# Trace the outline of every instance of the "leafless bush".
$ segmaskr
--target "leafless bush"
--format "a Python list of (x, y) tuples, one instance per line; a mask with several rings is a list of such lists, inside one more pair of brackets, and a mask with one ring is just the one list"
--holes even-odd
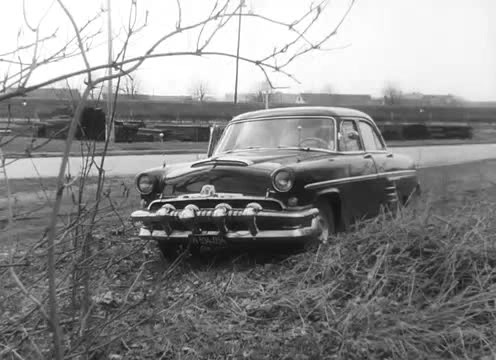
[[(121, 47), (110, 64), (93, 64), (91, 55), (102, 31), (97, 25), (103, 15), (101, 9), (81, 24), (63, 0), (57, 0), (56, 4), (72, 30), (73, 36), (61, 44), (57, 30), (44, 34), (44, 19), (54, 10), (51, 6), (34, 24), (24, 11), (25, 27), (30, 35), (24, 38), (19, 31), (17, 47), (0, 55), (2, 62), (12, 66), (5, 69), (0, 85), (0, 102), (24, 95), (36, 89), (76, 78), (84, 77), (84, 88), (78, 100), (68, 129), (61, 165), (54, 186), (53, 197), (47, 203), (51, 210), (45, 230), (40, 232), (39, 240), (26, 247), (26, 239), (11, 239), (8, 243), (24, 249), (17, 251), (13, 249), (9, 264), (4, 264), (0, 270), (3, 281), (9, 280), (9, 291), (1, 295), (0, 306), (8, 311), (3, 313), (0, 328), (0, 357), (25, 358), (90, 358), (116, 340), (122, 339), (131, 329), (121, 322), (122, 317), (139, 306), (154, 294), (136, 290), (138, 284), (142, 283), (148, 256), (143, 243), (135, 241), (125, 244), (124, 235), (131, 229), (114, 198), (105, 177), (105, 155), (109, 145), (107, 138), (102, 157), (95, 157), (95, 143), (82, 143), (81, 151), (83, 166), (76, 172), (68, 172), (67, 166), (72, 142), (88, 97), (107, 80), (118, 79), (116, 89), (120, 89), (121, 78), (128, 77), (148, 59), (182, 56), (203, 56), (237, 58), (233, 54), (216, 50), (210, 44), (237, 15), (241, 2), (227, 0), (213, 3), (211, 11), (194, 22), (189, 22), (179, 0), (175, 9), (178, 13), (175, 28), (158, 34), (141, 54), (130, 54), (133, 38), (148, 25), (148, 15), (140, 13), (137, 0), (130, 1), (128, 21), (120, 35)], [(296, 19), (284, 20), (272, 18), (261, 13), (251, 13), (241, 15), (285, 29), (291, 38), (287, 41), (274, 41), (278, 44), (271, 52), (259, 58), (246, 56), (239, 59), (261, 69), (270, 84), (269, 71), (293, 78), (287, 68), (295, 59), (312, 51), (324, 48), (328, 40), (334, 36), (352, 7), (353, 0), (335, 26), (313, 38), (309, 35), (311, 29), (320, 22), (329, 2), (324, 0), (313, 4)], [(44, 68), (78, 57), (83, 67), (36, 82), (32, 81)], [(173, 39), (188, 32), (197, 37), (196, 45), (189, 49), (163, 52), (163, 48)], [(136, 277), (118, 286), (112, 274), (120, 267), (130, 267), (136, 270)], [(98, 229), (108, 225), (109, 217), (120, 224), (115, 238)], [(6, 230), (11, 234), (17, 225), (15, 216), (10, 212)], [(123, 297), (117, 299), (113, 295), (112, 286), (126, 289)], [(150, 318), (165, 313), (166, 309), (158, 313), (153, 310), (139, 322), (146, 323)], [(115, 106), (112, 113), (107, 114), (109, 129), (114, 120)], [(98, 175), (94, 180), (88, 175), (96, 168)], [(168, 276), (177, 269), (176, 264), (163, 275)], [(129, 191), (124, 183), (123, 195), (126, 199)], [(61, 214), (61, 208), (68, 209), (67, 214)], [(74, 203), (72, 207), (67, 204), (67, 198)], [(1, 166), (7, 172), (9, 166)]]

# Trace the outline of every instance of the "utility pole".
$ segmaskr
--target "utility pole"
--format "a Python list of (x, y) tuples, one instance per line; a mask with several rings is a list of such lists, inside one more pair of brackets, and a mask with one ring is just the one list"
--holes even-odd
[(107, 6), (108, 44), (108, 75), (109, 77), (107, 87), (107, 115), (106, 134), (106, 138), (110, 143), (114, 143), (115, 139), (114, 124), (112, 120), (113, 110), (112, 87), (112, 78), (111, 80), (112, 72), (112, 64), (113, 60), (112, 47), (112, 36), (111, 13), (111, 0), (107, 0)]
[(234, 100), (234, 104), (237, 104), (238, 92), (238, 77), (239, 59), (240, 43), (241, 25), (242, 13), (242, 9), (244, 5), (244, 0), (240, 0), (239, 11), (238, 31), (237, 48), (235, 78)]

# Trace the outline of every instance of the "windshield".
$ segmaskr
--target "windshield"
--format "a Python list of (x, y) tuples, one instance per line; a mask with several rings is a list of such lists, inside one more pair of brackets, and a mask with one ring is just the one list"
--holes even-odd
[(335, 150), (335, 131), (334, 120), (330, 118), (280, 118), (276, 119), (270, 119), (252, 120), (234, 123), (229, 125), (226, 129), (216, 148), (215, 153), (222, 153), (245, 149), (262, 148), (278, 148), (293, 147), (314, 149)]

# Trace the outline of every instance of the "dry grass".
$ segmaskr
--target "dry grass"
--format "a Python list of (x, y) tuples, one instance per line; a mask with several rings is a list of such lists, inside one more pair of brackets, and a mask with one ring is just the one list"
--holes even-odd
[[(47, 225), (47, 219), (51, 211), (51, 203), (54, 197), (55, 179), (51, 178), (44, 179), (10, 180), (14, 215), (16, 224), (14, 228), (7, 228), (7, 221), (8, 199), (0, 197), (0, 262), (4, 253), (13, 245), (9, 241), (9, 235), (22, 247), (29, 247), (44, 236), (44, 232)], [(115, 223), (118, 214), (122, 214), (125, 218), (135, 208), (139, 206), (139, 199), (135, 196), (133, 178), (108, 178), (105, 184), (104, 195), (99, 223), (108, 224), (116, 223), (114, 226), (123, 226), (119, 222)], [(60, 227), (63, 228), (74, 219), (78, 209), (77, 202), (79, 188), (77, 181), (65, 189), (60, 216)], [(96, 186), (96, 178), (88, 178), (83, 199), (85, 208), (83, 213), (88, 214), (94, 205)], [(0, 180), (0, 193), (2, 195), (5, 183)], [(113, 211), (114, 207), (119, 211)]]
[[(70, 307), (70, 292), (63, 277), (66, 262), (62, 256), (58, 262), (60, 287), (59, 294), (68, 357), (88, 351), (94, 359), (207, 359), (427, 359), (441, 358), (489, 359), (496, 354), (496, 187), (490, 186), (491, 178), (484, 174), (487, 188), (459, 180), (474, 175), (473, 168), (467, 166), (422, 174), (425, 188), (431, 186), (436, 191), (424, 193), (422, 202), (392, 218), (384, 215), (361, 225), (352, 233), (340, 234), (328, 245), (301, 254), (249, 254), (230, 251), (212, 251), (197, 259), (185, 258), (173, 264), (162, 261), (153, 245), (134, 239), (132, 230), (122, 234), (108, 232), (109, 222), (97, 230), (103, 241), (91, 260), (93, 304), (89, 336), (82, 342), (79, 332), (79, 320)], [(45, 324), (34, 310), (35, 305), (17, 290), (11, 277), (6, 272), (0, 278), (5, 290), (0, 293), (0, 351), (7, 359), (16, 357), (1, 347), (9, 345), (25, 358), (37, 358), (36, 345), (45, 353), (49, 339)], [(31, 285), (31, 293), (41, 300), (45, 293), (44, 279), (39, 274), (44, 270), (43, 253), (43, 248), (28, 257), (31, 266), (17, 270), (20, 280)]]

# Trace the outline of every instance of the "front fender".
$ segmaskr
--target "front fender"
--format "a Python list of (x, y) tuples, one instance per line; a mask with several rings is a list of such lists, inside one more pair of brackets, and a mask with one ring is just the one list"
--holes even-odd
[(314, 203), (316, 203), (319, 198), (326, 198), (332, 207), (334, 214), (336, 223), (336, 227), (338, 231), (344, 231), (348, 230), (350, 226), (349, 217), (349, 213), (345, 199), (343, 199), (340, 189), (336, 187), (331, 187), (316, 191), (315, 194)]

